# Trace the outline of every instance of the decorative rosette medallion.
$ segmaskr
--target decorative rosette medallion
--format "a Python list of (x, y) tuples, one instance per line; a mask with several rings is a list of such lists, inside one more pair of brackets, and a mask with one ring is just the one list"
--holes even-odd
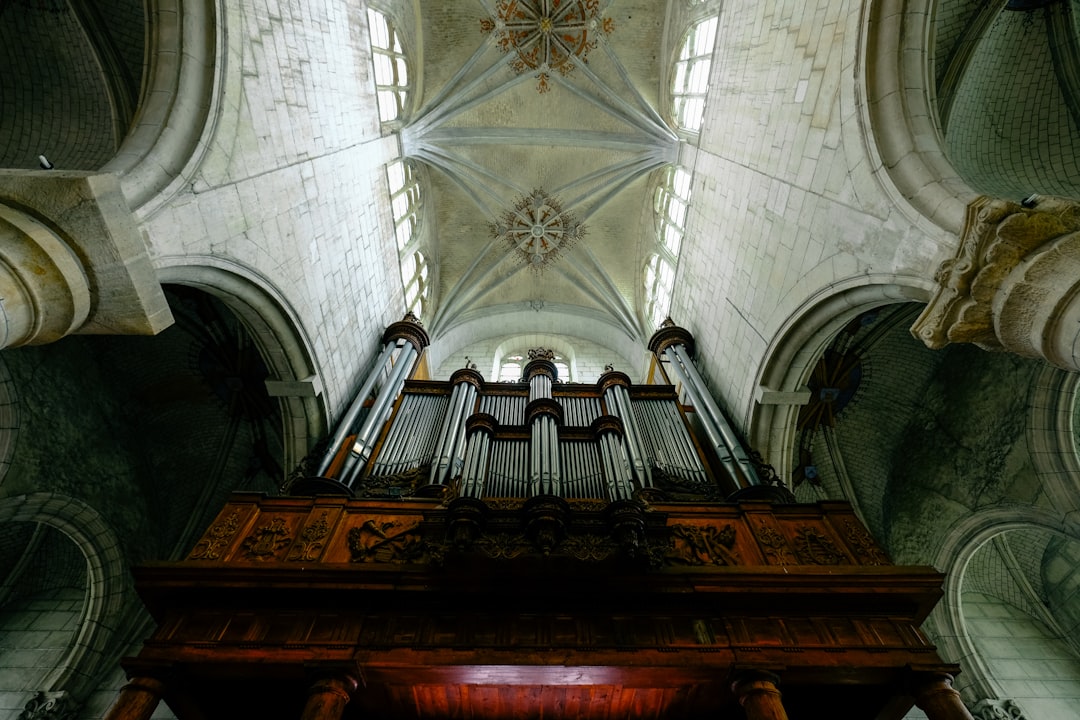
[(535, 70), (540, 94), (548, 91), (550, 74), (554, 70), (566, 77), (575, 67), (575, 58), (587, 63), (587, 54), (597, 46), (597, 38), (610, 33), (615, 25), (611, 18), (602, 17), (599, 7), (600, 0), (499, 0), (496, 5), (495, 16), (481, 20), (481, 32), (496, 34), (498, 48), (505, 53), (516, 53), (510, 65), (517, 74)]
[(563, 210), (558, 199), (548, 196), (542, 188), (537, 188), (530, 195), (519, 198), (512, 209), (505, 212), (492, 228), (495, 237), (505, 240), (509, 244), (511, 251), (517, 253), (534, 271), (541, 271), (563, 251), (567, 250), (585, 234), (585, 226), (578, 223), (572, 212)]

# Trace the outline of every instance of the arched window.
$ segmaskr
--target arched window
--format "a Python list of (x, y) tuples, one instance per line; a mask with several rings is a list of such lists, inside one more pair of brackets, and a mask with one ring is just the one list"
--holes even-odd
[(405, 302), (407, 311), (413, 312), (417, 317), (422, 317), (428, 299), (428, 279), (429, 269), (424, 255), (420, 252), (415, 252), (404, 257), (401, 261), (402, 280), (404, 288)]
[(385, 123), (397, 119), (404, 111), (409, 89), (409, 81), (408, 66), (400, 39), (390, 19), (381, 12), (368, 8), (368, 19), (380, 120)]
[(670, 254), (673, 261), (677, 258), (681, 247), (690, 197), (691, 175), (680, 166), (668, 170), (665, 183), (657, 188), (654, 208), (658, 217), (658, 229), (660, 246)]
[(658, 327), (668, 315), (673, 287), (674, 275), (674, 268), (672, 264), (659, 254), (654, 254), (650, 258), (645, 268), (644, 278), (645, 292), (645, 314), (654, 328)]
[(398, 159), (387, 166), (387, 174), (398, 252), (406, 251), (419, 223), (419, 214), (421, 199), (419, 184), (414, 175), (411, 165)]
[[(498, 382), (519, 382), (522, 376), (523, 369), (528, 360), (527, 352), (518, 350), (508, 353), (502, 357), (499, 365)], [(570, 366), (565, 356), (556, 353), (552, 361), (557, 371), (559, 380), (563, 382), (572, 382)]]
[(672, 85), (673, 114), (676, 125), (682, 129), (695, 132), (700, 130), (705, 108), (705, 97), (708, 86), (711, 62), (718, 22), (717, 16), (697, 22), (687, 33), (674, 69)]
[(522, 374), (524, 359), (524, 355), (520, 353), (514, 353), (504, 356), (499, 369), (498, 378), (498, 382), (519, 382), (521, 378)]

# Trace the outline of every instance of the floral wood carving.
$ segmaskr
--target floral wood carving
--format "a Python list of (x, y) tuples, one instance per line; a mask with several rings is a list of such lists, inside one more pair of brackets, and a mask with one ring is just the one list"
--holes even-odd
[(245, 556), (251, 559), (263, 561), (273, 559), (277, 553), (290, 543), (289, 531), (285, 520), (280, 517), (275, 517), (244, 539), (242, 546)]
[(430, 473), (430, 465), (422, 465), (422, 466), (391, 475), (368, 477), (363, 480), (355, 493), (357, 497), (375, 497), (379, 498), (392, 497), (405, 497), (412, 496), (420, 484), (426, 481)]
[(328, 512), (324, 511), (318, 519), (306, 527), (287, 556), (285, 561), (298, 562), (309, 562), (315, 560), (325, 545), (324, 540), (329, 533), (330, 527), (327, 520)]
[(832, 539), (817, 529), (809, 526), (802, 526), (797, 529), (795, 544), (800, 561), (807, 564), (828, 565), (843, 564), (847, 563), (847, 558), (836, 546)]
[(666, 558), (673, 563), (692, 565), (703, 565), (734, 566), (740, 563), (738, 555), (734, 548), (736, 531), (734, 527), (729, 524), (719, 528), (712, 526), (672, 525), (671, 549)]
[(236, 533), (240, 524), (240, 509), (235, 509), (229, 516), (220, 522), (213, 525), (207, 532), (203, 539), (198, 542), (188, 557), (189, 560), (216, 560), (220, 558), (224, 548)]
[(474, 547), (483, 554), (495, 559), (513, 559), (532, 550), (532, 545), (524, 534), (495, 533), (490, 535), (485, 535), (474, 543)]
[(618, 546), (611, 538), (599, 535), (588, 534), (568, 537), (560, 546), (560, 550), (579, 560), (586, 561), (599, 561), (610, 557), (617, 552)]
[(783, 565), (794, 564), (795, 560), (783, 535), (774, 528), (768, 525), (761, 525), (755, 529), (756, 538), (763, 549), (767, 558), (771, 559), (773, 563)]
[(849, 519), (845, 522), (846, 538), (849, 545), (858, 557), (862, 559), (869, 565), (886, 565), (890, 564), (887, 557), (874, 540), (870, 533), (853, 520)]
[[(403, 564), (424, 562), (428, 559), (425, 545), (421, 537), (415, 533), (416, 524), (401, 528), (396, 521), (377, 522), (373, 519), (369, 519), (360, 526), (353, 528), (347, 533), (347, 543), (351, 556), (351, 562), (373, 562)], [(395, 528), (399, 528), (396, 532), (392, 532)]]

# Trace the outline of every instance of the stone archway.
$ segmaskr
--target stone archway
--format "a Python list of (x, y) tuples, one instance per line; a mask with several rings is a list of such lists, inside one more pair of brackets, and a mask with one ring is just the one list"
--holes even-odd
[[(54, 493), (35, 493), (0, 500), (0, 523), (9, 526), (21, 525), (29, 529), (28, 543), (40, 552), (51, 543), (60, 555), (72, 553), (86, 561), (83, 576), (70, 582), (52, 583), (39, 575), (50, 567), (44, 562), (17, 565), (13, 570), (19, 573), (19, 583), (44, 587), (45, 596), (53, 600), (62, 599), (70, 603), (75, 580), (82, 580), (85, 589), (77, 608), (53, 607), (59, 614), (51, 620), (63, 620), (68, 624), (56, 630), (70, 630), (66, 645), (59, 654), (59, 659), (37, 673), (37, 686), (24, 691), (24, 703), (36, 691), (68, 693), (75, 702), (81, 702), (94, 688), (115, 641), (128, 635), (138, 623), (131, 623), (129, 615), (135, 607), (134, 594), (116, 535), (96, 511), (78, 499)], [(79, 616), (73, 628), (68, 616)], [(31, 632), (39, 628), (29, 626), (21, 629)], [(67, 549), (59, 536), (69, 541)], [(57, 597), (49, 595), (49, 587)]]

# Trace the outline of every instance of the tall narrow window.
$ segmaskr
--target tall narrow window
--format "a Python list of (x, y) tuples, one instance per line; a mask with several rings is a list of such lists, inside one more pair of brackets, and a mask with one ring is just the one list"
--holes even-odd
[(413, 237), (419, 221), (419, 213), (421, 200), (419, 184), (414, 175), (411, 165), (398, 159), (387, 166), (387, 174), (398, 252), (405, 251)]
[(674, 277), (674, 268), (672, 264), (658, 254), (654, 254), (650, 258), (645, 268), (644, 282), (645, 286), (645, 314), (653, 328), (657, 328), (664, 320), (669, 313)]
[(368, 19), (380, 120), (385, 123), (397, 119), (404, 111), (409, 88), (409, 77), (407, 61), (398, 35), (391, 20), (381, 12), (368, 8)]
[(711, 62), (718, 22), (717, 16), (696, 23), (687, 34), (674, 69), (672, 86), (673, 114), (677, 126), (685, 130), (696, 132), (700, 130), (705, 110), (705, 97), (708, 86)]
[(417, 317), (422, 317), (427, 303), (429, 286), (428, 281), (429, 269), (424, 255), (419, 251), (404, 257), (401, 262), (402, 283), (404, 288), (405, 302), (407, 311), (413, 312)]
[(657, 187), (655, 207), (658, 219), (659, 244), (671, 255), (672, 260), (676, 259), (680, 251), (690, 197), (691, 176), (682, 166), (669, 169), (664, 185)]

